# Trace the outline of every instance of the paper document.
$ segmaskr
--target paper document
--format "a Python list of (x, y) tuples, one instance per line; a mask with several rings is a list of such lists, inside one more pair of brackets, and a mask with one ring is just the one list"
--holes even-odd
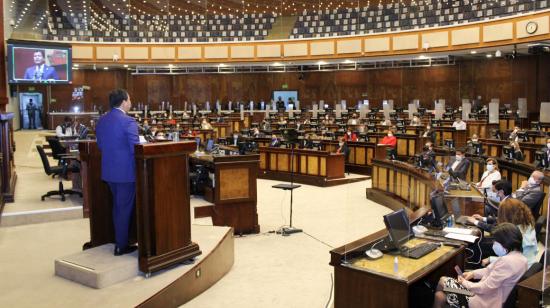
[(463, 241), (471, 243), (474, 243), (478, 237), (473, 235), (462, 234), (452, 233), (448, 233), (445, 235), (445, 239), (446, 238)]
[(449, 233), (461, 234), (466, 235), (470, 235), (472, 234), (472, 230), (471, 229), (463, 228), (447, 227), (443, 229), (444, 232)]

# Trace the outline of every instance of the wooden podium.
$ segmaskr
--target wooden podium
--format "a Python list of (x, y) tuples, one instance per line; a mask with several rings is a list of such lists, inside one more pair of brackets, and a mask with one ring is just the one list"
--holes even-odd
[(191, 241), (191, 224), (189, 177), (189, 154), (196, 150), (196, 142), (166, 142), (137, 145), (135, 149), (136, 165), (136, 211), (139, 253), (139, 270), (145, 273), (150, 273), (194, 257), (201, 254), (199, 246)]
[[(198, 244), (191, 242), (191, 227), (188, 168), (188, 154), (195, 150), (195, 142), (168, 142), (140, 145), (136, 145), (135, 151), (136, 161), (136, 222), (130, 233), (130, 241), (136, 238), (136, 229), (139, 248), (139, 270), (147, 274), (191, 258), (201, 254)], [(84, 245), (84, 249), (114, 242), (114, 231), (112, 215), (112, 196), (106, 183), (101, 180), (101, 154), (95, 141), (80, 142), (79, 146), (83, 183), (84, 207), (84, 215), (90, 217), (90, 232), (91, 240)]]
[(375, 148), (375, 159), (383, 160), (386, 159), (387, 155), (387, 148), (390, 146), (382, 144), (377, 144)]

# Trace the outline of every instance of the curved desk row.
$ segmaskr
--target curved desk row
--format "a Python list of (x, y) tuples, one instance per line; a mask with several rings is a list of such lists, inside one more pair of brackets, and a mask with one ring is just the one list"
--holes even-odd
[[(426, 295), (424, 282), (428, 281), (435, 286), (440, 276), (455, 276), (454, 266), (458, 265), (463, 269), (465, 257), (465, 247), (456, 248), (444, 246), (418, 260), (409, 259), (398, 256), (398, 269), (394, 268), (394, 255), (385, 255), (379, 260), (368, 260), (363, 253), (369, 249), (387, 235), (388, 231), (384, 229), (330, 251), (331, 257), (330, 265), (334, 267), (335, 282), (334, 287), (334, 308), (375, 307), (414, 307), (420, 304), (428, 304), (433, 295)], [(412, 224), (418, 220), (427, 213), (423, 207), (414, 212), (409, 212), (409, 218)]]

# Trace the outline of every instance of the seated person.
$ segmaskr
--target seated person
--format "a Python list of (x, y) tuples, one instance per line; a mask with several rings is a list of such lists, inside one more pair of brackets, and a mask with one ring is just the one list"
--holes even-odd
[(379, 144), (382, 145), (387, 145), (393, 148), (395, 148), (397, 144), (397, 139), (393, 134), (392, 130), (391, 129), (387, 131), (387, 135), (381, 140)]
[(351, 128), (348, 128), (346, 134), (345, 133), (344, 138), (346, 142), (350, 142), (350, 141), (354, 142), (358, 141), (358, 139), (357, 135), (353, 132), (352, 132)]
[(451, 125), (457, 130), (466, 130), (466, 122), (463, 121), (460, 117), (456, 117), (456, 118), (453, 124)]
[(421, 121), (419, 117), (415, 115), (412, 119), (410, 123), (411, 126), (420, 126), (422, 125)]
[(64, 117), (64, 122), (56, 127), (56, 136), (59, 137), (71, 137), (76, 135), (77, 136), (73, 126), (73, 122), (71, 118), (67, 116)]
[(525, 159), (524, 155), (521, 150), (520, 147), (519, 143), (516, 141), (510, 141), (510, 145), (512, 148), (514, 152), (513, 153), (513, 157), (515, 160), (522, 161)]
[(431, 142), (427, 142), (424, 147), (424, 152), (423, 150), (421, 158), (422, 160), (422, 165), (426, 168), (431, 172), (431, 171), (436, 169), (436, 166), (435, 153), (433, 149), (433, 145)]
[(498, 165), (497, 161), (493, 158), (488, 158), (486, 161), (486, 171), (482, 174), (481, 179), (477, 184), (476, 182), (476, 186), (480, 189), (486, 190), (491, 188), (492, 186), (493, 181), (497, 181), (501, 179), (501, 175), (498, 169)]
[(464, 149), (456, 149), (455, 157), (450, 160), (446, 167), (446, 171), (448, 171), (451, 176), (464, 180), (466, 179), (466, 175), (469, 169), (470, 165), (470, 161), (465, 157), (465, 153)]
[(281, 116), (280, 115), (279, 120), (277, 123), (280, 125), (286, 125), (287, 123), (287, 122), (283, 116)]
[(347, 124), (350, 125), (355, 125), (359, 124), (359, 121), (357, 119), (357, 115), (355, 112), (349, 120), (348, 120)]
[[(524, 203), (519, 200), (511, 198), (509, 198), (501, 203), (498, 212), (498, 224), (505, 223), (511, 223), (517, 226), (522, 234), (523, 238), (522, 242), (523, 254), (527, 259), (529, 268), (534, 263), (538, 262), (537, 255), (538, 251), (538, 247), (535, 229), (535, 220), (529, 208)], [(483, 260), (482, 261), (482, 266), (485, 266), (496, 261), (498, 257), (492, 256)]]
[[(484, 217), (478, 214), (474, 214), (473, 216), (467, 218), (468, 222), (478, 227), (484, 231), (491, 232), (497, 222), (496, 217), (490, 216)], [(497, 197), (499, 200), (500, 204), (511, 196), (512, 190), (511, 183), (505, 180), (501, 180), (495, 183), (495, 189), (497, 193)]]
[[(516, 284), (527, 270), (527, 260), (522, 254), (522, 244), (523, 238), (521, 232), (518, 227), (511, 223), (504, 223), (496, 227), (493, 233), (494, 238), (493, 251), (499, 258), (494, 262), (485, 268), (467, 272), (455, 279), (450, 277), (441, 277), (436, 290), (433, 307), (468, 307), (472, 308), (481, 307), (501, 307)], [(464, 295), (447, 293), (442, 290), (446, 287), (467, 289), (476, 295), (472, 297), (468, 297)], [(478, 282), (472, 282), (473, 278), (479, 280)]]
[(474, 143), (478, 143), (479, 141), (478, 135), (476, 134), (472, 134), (472, 137), (467, 142), (467, 146), (466, 144), (467, 149), (467, 153), (470, 154), (475, 154), (475, 152)]
[(436, 135), (436, 133), (433, 129), (432, 131), (431, 125), (428, 124), (426, 127), (426, 130), (422, 133), (422, 137), (425, 138), (429, 138), (432, 143), (435, 143)]
[(207, 118), (203, 118), (201, 124), (201, 129), (204, 130), (211, 130), (213, 129), (211, 124), (209, 122)]
[(269, 145), (271, 147), (280, 147), (281, 143), (280, 141), (275, 134), (273, 134)]
[(381, 125), (386, 126), (392, 126), (392, 123), (390, 119), (389, 118), (384, 120), (381, 122)]
[(313, 143), (312, 136), (311, 134), (307, 134), (305, 138), (302, 141), (302, 148), (307, 149), (312, 149), (313, 147)]
[(526, 203), (529, 203), (529, 199), (534, 195), (533, 192), (542, 192), (541, 185), (544, 178), (544, 173), (537, 170), (532, 172), (528, 180), (526, 181), (522, 181), (520, 188), (515, 191), (512, 195), (513, 197), (521, 200)]
[(262, 130), (266, 131), (267, 130), (271, 130), (271, 126), (270, 122), (266, 119), (262, 120), (262, 121), (260, 125), (261, 129)]
[[(546, 153), (547, 160), (546, 165), (548, 166), (550, 162), (550, 138), (547, 138), (546, 141), (546, 146), (540, 149), (540, 151)], [(537, 166), (539, 162), (535, 161), (535, 165)]]
[(255, 139), (256, 138), (260, 137), (260, 132), (258, 128), (256, 127), (255, 126), (252, 130), (252, 135)]
[(520, 130), (521, 129), (517, 126), (516, 125), (511, 133), (510, 132), (509, 139), (511, 141), (518, 142), (519, 140), (518, 133)]
[(343, 137), (339, 139), (339, 146), (336, 152), (336, 153), (340, 154), (344, 154), (346, 163), (348, 160), (348, 159), (350, 151), (347, 145), (347, 143), (346, 141)]

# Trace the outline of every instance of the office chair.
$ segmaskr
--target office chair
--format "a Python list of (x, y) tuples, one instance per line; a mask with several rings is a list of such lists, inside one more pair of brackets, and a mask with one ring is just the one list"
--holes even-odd
[(67, 151), (65, 147), (61, 144), (60, 140), (56, 137), (47, 137), (46, 139), (52, 151), (53, 158), (57, 160), (60, 166), (62, 155), (67, 154)]
[(65, 195), (69, 194), (77, 194), (82, 198), (82, 193), (71, 189), (65, 190), (63, 186), (63, 180), (67, 175), (68, 172), (79, 172), (79, 168), (75, 167), (69, 167), (67, 162), (65, 159), (61, 159), (61, 165), (59, 166), (51, 167), (48, 160), (47, 156), (42, 146), (36, 145), (37, 150), (41, 158), (43, 164), (44, 170), (47, 175), (59, 175), (59, 189), (55, 191), (50, 191), (40, 197), (43, 202), (46, 197), (57, 195), (61, 195), (61, 201), (65, 201)]

